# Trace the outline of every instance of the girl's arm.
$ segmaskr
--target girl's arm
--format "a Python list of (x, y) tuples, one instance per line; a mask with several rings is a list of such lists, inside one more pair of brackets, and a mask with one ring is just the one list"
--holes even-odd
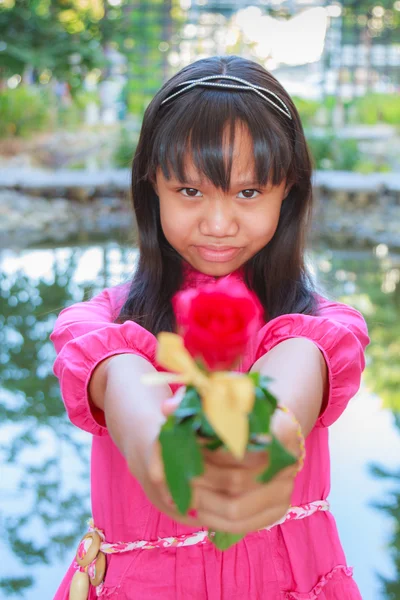
[(279, 403), (287, 407), (293, 412), (300, 424), (304, 437), (308, 435), (314, 426), (321, 411), (323, 400), (326, 396), (328, 379), (327, 375), (328, 371), (323, 355), (315, 344), (311, 340), (304, 338), (291, 338), (280, 343), (256, 361), (251, 370), (258, 371), (264, 375), (268, 376), (272, 379), (268, 389), (279, 399)]
[(149, 499), (156, 507), (176, 521), (199, 526), (199, 521), (179, 515), (169, 501), (169, 495), (166, 488), (157, 439), (164, 417), (161, 411), (161, 403), (172, 395), (169, 386), (144, 386), (141, 381), (143, 373), (156, 372), (152, 364), (156, 342), (154, 336), (133, 322), (119, 324), (113, 323), (118, 313), (119, 289), (113, 288), (103, 292), (89, 301), (75, 304), (60, 313), (51, 336), (57, 353), (54, 371), (59, 379), (63, 399), (71, 421), (79, 427), (99, 436), (109, 435), (124, 457), (132, 474), (139, 480)]
[(361, 314), (356, 310), (344, 304), (331, 302), (320, 297), (319, 316), (313, 316), (298, 314), (283, 315), (269, 322), (260, 332), (258, 352), (252, 370), (258, 370), (274, 379), (270, 386), (282, 404), (291, 408), (300, 422), (306, 436), (315, 425), (322, 427), (329, 426), (338, 418), (359, 388), (365, 361), (364, 351), (369, 342), (366, 324)]
[[(117, 288), (107, 289), (89, 301), (75, 304), (63, 310), (57, 318), (51, 337), (57, 356), (54, 366), (54, 373), (59, 378), (62, 397), (71, 421), (79, 427), (95, 435), (108, 435), (101, 397), (94, 402), (90, 395), (89, 386), (96, 368), (106, 360), (121, 354), (141, 357), (151, 365), (154, 359), (156, 344), (154, 336), (132, 321), (128, 321), (122, 324), (114, 323), (124, 299), (124, 285)], [(105, 371), (99, 369), (100, 374)]]
[[(125, 455), (132, 445), (138, 445), (143, 442), (155, 442), (164, 419), (161, 408), (164, 401), (172, 396), (171, 388), (166, 384), (151, 387), (142, 383), (142, 375), (157, 372), (152, 365), (144, 358), (138, 355), (121, 353), (104, 360), (95, 368), (89, 383), (89, 390), (90, 400), (96, 408), (104, 412), (104, 418), (110, 434), (120, 451)], [(137, 432), (135, 425), (140, 420), (142, 427)], [(135, 430), (135, 437), (131, 434)]]

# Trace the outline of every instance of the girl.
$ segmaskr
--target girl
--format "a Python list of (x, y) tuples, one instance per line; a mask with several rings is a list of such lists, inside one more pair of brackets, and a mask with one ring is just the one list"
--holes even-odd
[[(361, 600), (340, 544), (334, 520), (326, 500), (330, 487), (328, 427), (337, 419), (359, 387), (368, 337), (363, 316), (348, 306), (331, 302), (317, 294), (304, 264), (305, 233), (311, 206), (311, 165), (306, 143), (296, 107), (282, 86), (258, 64), (232, 55), (201, 60), (181, 70), (164, 85), (148, 106), (133, 163), (132, 190), (140, 242), (140, 258), (132, 283), (105, 290), (93, 299), (62, 310), (51, 337), (58, 354), (54, 367), (71, 422), (93, 434), (92, 459), (92, 503), (94, 526), (103, 532), (106, 543), (126, 542), (130, 551), (108, 555), (106, 577), (101, 587), (90, 587), (89, 596), (125, 600), (285, 600)], [(240, 371), (254, 369), (274, 378), (272, 390), (293, 415), (278, 411), (273, 424), (274, 432), (287, 448), (300, 454), (296, 417), (306, 440), (306, 459), (301, 473), (289, 467), (264, 486), (254, 481), (267, 457), (249, 454), (240, 464), (223, 452), (205, 453), (206, 473), (195, 481), (193, 510), (183, 518), (169, 501), (156, 440), (166, 414), (176, 409), (180, 393), (175, 387), (146, 387), (141, 381), (142, 375), (161, 368), (155, 363), (156, 333), (175, 329), (171, 300), (177, 290), (195, 287), (225, 275), (239, 279), (256, 292), (265, 310), (265, 323), (241, 364)], [(215, 530), (249, 534), (241, 542), (222, 553), (196, 532)], [(66, 600), (76, 565), (72, 565), (54, 598)]]

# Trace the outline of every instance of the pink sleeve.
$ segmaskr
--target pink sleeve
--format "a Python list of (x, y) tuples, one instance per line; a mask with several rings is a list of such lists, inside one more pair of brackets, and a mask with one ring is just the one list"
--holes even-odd
[(313, 341), (322, 353), (327, 364), (329, 381), (328, 396), (325, 408), (315, 424), (320, 427), (326, 427), (330, 425), (339, 417), (346, 407), (349, 401), (359, 389), (362, 372), (365, 366), (364, 352), (369, 340), (366, 324), (361, 314), (356, 310), (342, 303), (331, 302), (319, 296), (319, 316), (313, 316), (298, 314), (291, 314), (279, 316), (268, 323), (260, 330), (256, 360), (266, 353), (279, 343), (287, 339), (298, 337), (304, 337)]
[(63, 310), (58, 317), (53, 331), (50, 337), (58, 354), (54, 364), (54, 373), (59, 378), (62, 397), (70, 420), (79, 427), (95, 435), (103, 435), (107, 433), (103, 412), (92, 405), (88, 393), (88, 387), (91, 376), (97, 365), (107, 357), (122, 353), (133, 353), (144, 357), (150, 362), (154, 362), (156, 339), (151, 333), (132, 321), (127, 321), (122, 324), (113, 323), (123, 302), (122, 287), (107, 289), (89, 301), (75, 304)]

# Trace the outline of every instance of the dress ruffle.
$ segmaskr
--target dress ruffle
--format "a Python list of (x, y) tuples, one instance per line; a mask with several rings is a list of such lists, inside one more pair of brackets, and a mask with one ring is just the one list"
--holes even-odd
[[(338, 565), (327, 574), (321, 577), (318, 582), (311, 591), (306, 593), (292, 592), (286, 592), (285, 600), (319, 600), (324, 589), (332, 580), (339, 580), (345, 577), (353, 577), (353, 568), (342, 565)], [(342, 600), (346, 600), (345, 595)]]
[[(68, 339), (62, 346), (54, 364), (54, 374), (59, 378), (62, 397), (64, 401), (69, 418), (75, 425), (94, 435), (100, 436), (108, 434), (104, 419), (103, 412), (95, 408), (90, 402), (88, 391), (89, 382), (94, 370), (100, 362), (111, 356), (128, 353), (138, 355), (153, 363), (155, 362), (156, 338), (148, 331), (136, 323), (128, 321), (122, 324), (106, 323), (98, 321), (97, 328), (81, 335), (71, 332), (68, 336), (69, 326), (55, 328), (51, 338), (56, 346), (59, 338)], [(74, 308), (76, 319), (79, 319), (79, 307), (77, 304)], [(58, 323), (62, 323), (63, 313), (60, 313)], [(81, 312), (92, 309), (89, 307), (82, 307)]]
[(285, 340), (298, 337), (309, 339), (318, 347), (325, 359), (328, 371), (329, 388), (325, 409), (317, 421), (316, 426), (326, 427), (332, 424), (342, 413), (350, 400), (360, 388), (361, 374), (365, 366), (364, 350), (369, 341), (364, 320), (361, 314), (345, 305), (339, 303), (329, 304), (325, 299), (321, 298), (320, 307), (320, 316), (314, 316), (299, 314), (282, 315), (268, 322), (260, 331), (258, 335), (258, 346), (255, 361), (278, 344)]

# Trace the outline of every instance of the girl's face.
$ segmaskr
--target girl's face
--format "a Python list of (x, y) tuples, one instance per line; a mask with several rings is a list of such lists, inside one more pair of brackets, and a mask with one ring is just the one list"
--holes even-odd
[(285, 195), (285, 180), (278, 187), (267, 184), (263, 187), (258, 187), (253, 174), (253, 148), (251, 138), (245, 127), (236, 126), (230, 189), (227, 193), (216, 187), (199, 172), (190, 161), (186, 166), (187, 181), (179, 181), (173, 176), (168, 181), (159, 168), (157, 173), (155, 189), (159, 197), (161, 225), (166, 238), (171, 245), (193, 268), (206, 274), (218, 277), (226, 275), (238, 269), (267, 244), (272, 239), (278, 224), (282, 202)]

